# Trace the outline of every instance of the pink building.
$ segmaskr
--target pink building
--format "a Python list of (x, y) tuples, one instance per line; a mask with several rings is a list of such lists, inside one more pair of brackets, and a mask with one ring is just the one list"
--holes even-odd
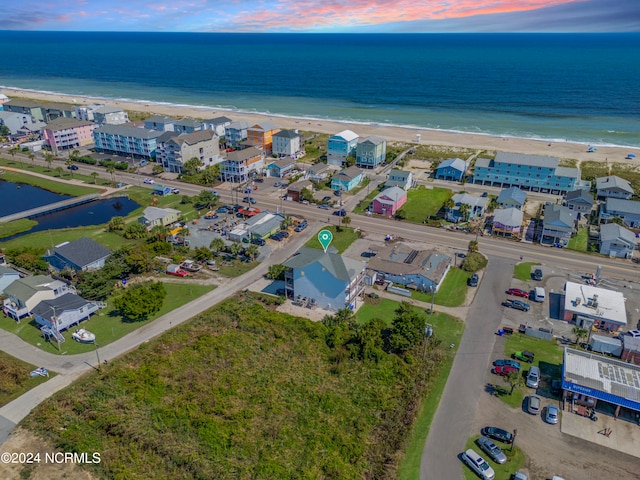
[(54, 153), (57, 153), (64, 150), (74, 149), (78, 147), (93, 144), (93, 131), (97, 124), (90, 121), (83, 121), (70, 118), (59, 117), (47, 123), (43, 131), (44, 137)]
[(372, 211), (378, 214), (390, 216), (394, 215), (407, 201), (407, 192), (401, 188), (393, 186), (395, 187), (388, 188), (384, 190), (373, 199), (372, 206)]

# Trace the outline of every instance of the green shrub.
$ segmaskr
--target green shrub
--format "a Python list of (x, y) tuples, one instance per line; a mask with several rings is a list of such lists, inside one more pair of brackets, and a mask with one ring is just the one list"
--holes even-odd
[(485, 268), (488, 262), (486, 258), (481, 254), (477, 252), (472, 252), (467, 255), (463, 263), (461, 268), (465, 271), (473, 273)]

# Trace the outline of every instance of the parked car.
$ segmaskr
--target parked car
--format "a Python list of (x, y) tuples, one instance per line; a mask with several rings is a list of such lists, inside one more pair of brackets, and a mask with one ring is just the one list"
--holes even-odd
[(526, 387), (537, 389), (539, 385), (540, 377), (540, 369), (536, 366), (531, 366), (527, 376), (526, 383)]
[(528, 480), (528, 476), (525, 474), (519, 471), (511, 475), (510, 480)]
[(514, 367), (504, 365), (506, 366), (495, 366), (493, 369), (493, 373), (503, 376), (507, 376), (512, 373), (517, 373), (520, 371)]
[(482, 450), (495, 462), (499, 464), (503, 464), (507, 462), (507, 457), (503, 451), (490, 439), (484, 436), (482, 436), (476, 440), (476, 442), (480, 448)]
[(527, 404), (527, 409), (529, 413), (533, 415), (537, 415), (540, 411), (541, 405), (541, 400), (539, 396), (535, 395), (531, 395), (528, 397)]
[(472, 449), (468, 449), (462, 454), (462, 458), (465, 463), (478, 475), (485, 480), (493, 480), (495, 477), (495, 472), (484, 459), (476, 452)]
[(68, 164), (67, 169), (74, 171), (79, 169), (80, 168), (76, 165), (72, 164), (73, 165), (69, 165)]
[(477, 287), (478, 285), (479, 278), (477, 274), (475, 273), (469, 278), (468, 283), (468, 285), (471, 287)]
[(548, 405), (546, 410), (545, 421), (550, 424), (557, 424), (559, 420), (559, 410), (557, 406), (553, 405)]
[(324, 203), (329, 202), (331, 201), (331, 197), (330, 196), (326, 196), (322, 198), (321, 202)]
[(177, 188), (172, 188), (172, 190), (171, 190), (173, 194), (179, 194), (180, 192), (181, 191)]
[(264, 181), (264, 179), (262, 178), (256, 178), (255, 177), (254, 182), (259, 183), (263, 183)]
[(308, 225), (307, 221), (305, 220), (304, 220), (301, 222), (294, 228), (295, 232), (300, 232), (304, 230)]
[(279, 233), (281, 232), (279, 232), (275, 234), (272, 234), (269, 238), (276, 241), (281, 241), (285, 238)]
[(506, 299), (502, 304), (503, 306), (526, 312), (530, 311), (530, 305), (526, 303), (519, 300), (512, 300)]
[(250, 243), (260, 246), (264, 246), (266, 243), (264, 239), (260, 238), (253, 238)]
[(334, 213), (332, 214), (338, 216), (343, 217), (347, 215), (347, 214), (346, 210), (342, 209), (332, 212)]
[(257, 201), (254, 197), (246, 196), (243, 198), (243, 202), (245, 203), (256, 204), (257, 202)]
[(217, 214), (218, 213), (229, 213), (229, 208), (225, 206), (221, 206), (216, 209)]
[(512, 358), (518, 360), (529, 363), (533, 363), (535, 356), (533, 352), (525, 350), (526, 351), (516, 351), (516, 352), (512, 354)]
[(501, 442), (509, 444), (513, 443), (513, 439), (514, 437), (512, 433), (503, 429), (496, 427), (490, 426), (486, 426), (481, 429), (481, 434), (488, 437)]
[(543, 279), (542, 269), (535, 269), (534, 273), (532, 275), (533, 280), (540, 281)]
[(274, 183), (274, 187), (278, 188), (282, 186), (283, 186), (282, 182), (277, 181)]
[(153, 179), (149, 178), (145, 178), (144, 181), (145, 184), (153, 184), (155, 183)]
[(288, 238), (290, 234), (286, 231), (283, 230), (283, 231), (278, 232), (278, 235), (282, 236), (284, 238)]
[(336, 196), (340, 196), (342, 195), (342, 191), (340, 190), (334, 190), (333, 194)]
[(520, 363), (514, 360), (508, 359), (500, 359), (493, 362), (493, 365), (497, 367), (500, 366), (510, 366), (518, 370), (521, 368)]
[(524, 298), (529, 298), (529, 293), (521, 289), (517, 288), (511, 288), (506, 291), (507, 294)]
[(142, 160), (137, 164), (141, 167), (143, 167), (147, 165), (147, 161), (146, 160)]

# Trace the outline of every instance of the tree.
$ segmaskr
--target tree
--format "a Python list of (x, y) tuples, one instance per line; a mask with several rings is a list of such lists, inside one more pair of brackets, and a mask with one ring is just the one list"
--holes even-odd
[(74, 163), (78, 159), (80, 155), (80, 151), (76, 149), (75, 149), (69, 153), (69, 159), (73, 161)]
[(373, 360), (377, 362), (384, 354), (383, 347), (384, 344), (383, 333), (386, 328), (384, 321), (378, 318), (374, 318), (356, 328), (356, 333), (355, 340), (358, 347), (358, 357), (363, 360)]
[(124, 233), (124, 237), (128, 239), (143, 239), (148, 236), (148, 232), (146, 226), (140, 223), (132, 223), (127, 226)]
[(455, 203), (454, 200), (450, 197), (444, 202), (443, 207), (447, 212), (449, 212), (455, 207)]
[(242, 245), (238, 242), (234, 242), (229, 246), (229, 250), (232, 255), (236, 258), (238, 258), (238, 256), (243, 249)]
[(14, 161), (15, 161), (15, 156), (20, 150), (20, 148), (16, 146), (9, 149), (9, 153)]
[(221, 251), (225, 249), (226, 246), (225, 241), (218, 237), (212, 240), (209, 246), (210, 250), (216, 255)]
[(115, 175), (115, 167), (113, 164), (109, 164), (106, 168), (107, 173), (109, 173), (111, 177), (111, 181), (114, 182), (115, 180), (114, 173)]
[(458, 207), (458, 209), (460, 214), (464, 222), (469, 220), (469, 216), (471, 212), (471, 206), (467, 204), (463, 203)]
[(212, 191), (204, 190), (194, 197), (193, 202), (196, 209), (210, 209), (215, 206), (218, 201), (218, 197)]
[(269, 279), (276, 280), (283, 280), (284, 278), (285, 270), (285, 266), (281, 264), (275, 264), (269, 266), (267, 275), (265, 276)]
[(473, 252), (478, 252), (479, 247), (478, 242), (477, 240), (471, 240), (468, 245), (468, 252), (472, 253)]
[(110, 219), (110, 220), (107, 225), (107, 230), (111, 232), (114, 231), (120, 231), (124, 230), (125, 224), (124, 217), (119, 216), (115, 216)]
[(193, 255), (196, 261), (202, 262), (204, 261), (211, 260), (213, 256), (213, 254), (211, 250), (205, 247), (197, 247), (194, 251)]
[(579, 327), (577, 326), (572, 329), (573, 334), (576, 335), (576, 339), (574, 343), (577, 344), (581, 338), (586, 338), (588, 334), (588, 330), (585, 328)]
[(55, 176), (59, 177), (63, 176), (62, 175), (63, 170), (62, 167), (59, 166), (54, 169), (55, 175)]
[(162, 306), (166, 294), (166, 290), (161, 282), (148, 282), (148, 283), (133, 285), (127, 288), (123, 294), (114, 300), (114, 307), (125, 317), (135, 321), (142, 320), (159, 311)]
[(343, 226), (344, 225), (350, 225), (351, 221), (351, 217), (347, 216), (343, 216), (345, 217), (341, 217)]
[(90, 174), (93, 179), (94, 186), (96, 183), (97, 185), (97, 179), (99, 176), (98, 172), (95, 172), (95, 171)]
[(499, 205), (496, 197), (492, 197), (490, 201), (488, 206), (489, 210), (493, 211), (499, 207)]
[(395, 310), (395, 316), (392, 322), (392, 330), (390, 338), (390, 345), (393, 350), (399, 353), (403, 353), (418, 345), (424, 337), (425, 319), (415, 311), (412, 305), (407, 302), (402, 302), (400, 306)]
[(170, 231), (168, 227), (163, 225), (156, 225), (149, 231), (152, 241), (166, 241)]
[(195, 157), (193, 157), (185, 162), (184, 161), (183, 168), (186, 175), (190, 176), (196, 174), (200, 168), (204, 165), (202, 161)]
[(35, 155), (33, 151), (29, 151), (27, 155), (30, 160), (32, 164), (33, 165), (34, 165)]
[(69, 159), (65, 161), (65, 164), (70, 171), (71, 176), (73, 179), (73, 169), (69, 168), (74, 164), (74, 162), (70, 157)]
[(125, 261), (127, 266), (128, 271), (135, 274), (140, 274), (153, 270), (153, 262), (148, 250), (141, 246), (138, 246), (130, 249), (125, 257)]
[(53, 162), (55, 158), (55, 156), (49, 152), (45, 152), (44, 155), (44, 159), (48, 166), (49, 170), (51, 170), (51, 167)]
[(255, 259), (259, 254), (259, 250), (258, 246), (254, 244), (251, 244), (245, 248), (245, 253), (251, 260), (255, 260)]
[(163, 173), (164, 173), (164, 167), (160, 164), (155, 164), (152, 169), (152, 173), (156, 175)]
[(286, 215), (282, 221), (280, 226), (281, 230), (285, 230), (293, 224), (293, 217)]
[(504, 381), (510, 385), (511, 387), (509, 395), (512, 395), (515, 388), (524, 385), (523, 378), (519, 370), (517, 371), (511, 372), (507, 375), (502, 377)]

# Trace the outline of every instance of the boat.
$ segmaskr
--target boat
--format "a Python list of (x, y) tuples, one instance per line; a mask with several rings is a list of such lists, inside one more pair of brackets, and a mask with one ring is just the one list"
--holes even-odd
[(49, 377), (49, 373), (48, 370), (43, 367), (40, 367), (30, 372), (30, 376), (33, 377), (41, 376), (45, 377)]
[(83, 328), (79, 329), (78, 329), (72, 334), (72, 338), (77, 341), (81, 343), (93, 343), (95, 340), (95, 334), (92, 333)]
[(199, 264), (192, 260), (185, 260), (179, 265), (182, 269), (193, 273), (198, 272), (203, 268)]
[(204, 217), (206, 219), (214, 219), (218, 218), (218, 216), (216, 212), (212, 210), (206, 213)]

